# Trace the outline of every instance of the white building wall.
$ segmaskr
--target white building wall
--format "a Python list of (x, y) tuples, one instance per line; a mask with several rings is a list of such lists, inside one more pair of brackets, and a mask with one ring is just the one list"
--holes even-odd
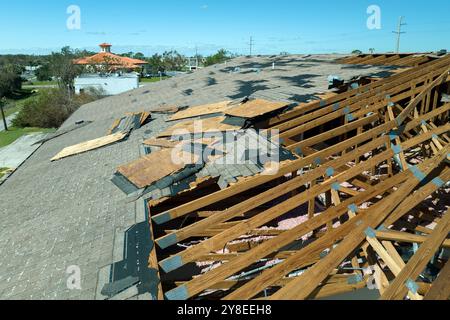
[(139, 88), (139, 76), (132, 74), (120, 75), (122, 76), (114, 75), (103, 76), (97, 75), (81, 75), (75, 79), (75, 90), (78, 95), (82, 90), (87, 90), (90, 88), (102, 89), (107, 95), (115, 95), (120, 94), (127, 91)]

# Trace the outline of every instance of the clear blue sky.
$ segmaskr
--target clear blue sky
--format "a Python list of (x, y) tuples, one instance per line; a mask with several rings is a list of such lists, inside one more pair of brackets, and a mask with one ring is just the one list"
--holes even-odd
[[(254, 52), (260, 54), (276, 54), (282, 51), (293, 53), (314, 53), (349, 52), (355, 48), (365, 51), (374, 47), (378, 53), (395, 50), (395, 35), (391, 32), (395, 30), (399, 15), (405, 16), (406, 25), (402, 28), (408, 33), (402, 35), (401, 51), (431, 51), (450, 48), (450, 0), (314, 0), (122, 0), (70, 0), (3, 0), (0, 5), (0, 53), (43, 53), (66, 46), (96, 50), (96, 44), (107, 41), (113, 44), (114, 52), (141, 51), (148, 54), (172, 48), (191, 55), (197, 45), (200, 53), (210, 53), (222, 47), (236, 53), (248, 53), (249, 38), (253, 35), (255, 43)], [(367, 7), (373, 4), (381, 7), (381, 30), (368, 30), (366, 23), (368, 18)], [(68, 16), (67, 7), (73, 4), (81, 8), (81, 30), (68, 30), (66, 23)]]

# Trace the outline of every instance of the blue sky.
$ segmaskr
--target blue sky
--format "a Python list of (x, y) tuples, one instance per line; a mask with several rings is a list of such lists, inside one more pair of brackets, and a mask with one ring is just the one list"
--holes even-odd
[[(0, 5), (0, 53), (45, 53), (66, 46), (97, 50), (97, 44), (105, 41), (113, 44), (114, 52), (139, 51), (148, 54), (174, 48), (185, 54), (192, 54), (197, 46), (200, 53), (208, 54), (222, 47), (234, 52), (247, 54), (249, 50), (248, 42), (251, 35), (255, 39), (254, 54), (277, 54), (283, 51), (291, 53), (316, 53), (349, 52), (354, 49), (367, 50), (374, 47), (377, 52), (386, 52), (395, 50), (395, 36), (392, 32), (396, 27), (398, 16), (405, 16), (406, 25), (402, 28), (408, 33), (402, 35), (401, 52), (433, 51), (450, 47), (450, 0), (425, 1), (421, 0), (275, 0), (121, 0), (70, 0), (3, 0)], [(68, 5), (78, 5), (81, 11), (81, 30), (69, 30), (66, 26)], [(369, 16), (366, 11), (369, 5), (378, 5), (381, 10), (381, 29), (369, 30), (366, 23)]]

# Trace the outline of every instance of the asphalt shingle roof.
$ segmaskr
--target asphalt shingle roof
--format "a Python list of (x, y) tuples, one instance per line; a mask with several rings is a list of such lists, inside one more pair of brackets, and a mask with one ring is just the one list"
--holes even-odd
[[(110, 181), (117, 167), (140, 157), (141, 143), (144, 138), (152, 137), (174, 123), (165, 123), (166, 115), (154, 114), (151, 122), (138, 130), (132, 132), (128, 140), (109, 146), (51, 163), (50, 159), (65, 147), (106, 135), (115, 119), (123, 117), (126, 112), (150, 111), (164, 105), (192, 106), (251, 96), (265, 99), (298, 102), (314, 98), (318, 92), (326, 92), (328, 86), (327, 77), (332, 74), (347, 79), (357, 76), (389, 71), (388, 67), (374, 67), (362, 68), (336, 64), (331, 61), (339, 56), (281, 56), (273, 57), (237, 58), (228, 63), (214, 66), (192, 73), (149, 85), (121, 95), (106, 98), (83, 106), (68, 119), (61, 129), (71, 127), (76, 122), (82, 120), (94, 122), (46, 142), (0, 187), (0, 299), (15, 298), (24, 299), (95, 299), (97, 290), (99, 270), (103, 267), (122, 260), (123, 249), (113, 243), (123, 243), (123, 232), (138, 222), (135, 202), (128, 197)], [(80, 266), (81, 275), (81, 290), (69, 290), (66, 283), (69, 276), (66, 272), (70, 265)]]

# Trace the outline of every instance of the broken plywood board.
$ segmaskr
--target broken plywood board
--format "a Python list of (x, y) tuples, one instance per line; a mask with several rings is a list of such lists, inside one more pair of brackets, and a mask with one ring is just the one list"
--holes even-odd
[(163, 150), (152, 153), (141, 158), (126, 165), (119, 167), (118, 172), (125, 177), (138, 188), (144, 188), (168, 176), (180, 171), (191, 163), (197, 163), (199, 157), (188, 152), (180, 151), (174, 153), (173, 149), (163, 149)]
[(68, 147), (64, 149), (51, 159), (51, 161), (55, 161), (71, 156), (79, 154), (96, 149), (121, 141), (129, 134), (125, 132), (119, 132), (114, 134), (113, 134), (96, 139), (85, 142), (72, 146)]
[(162, 139), (156, 138), (152, 138), (145, 140), (144, 140), (143, 144), (149, 146), (164, 148), (174, 148), (178, 146), (182, 143), (198, 143), (207, 145), (211, 145), (217, 140), (204, 137), (202, 138), (196, 139), (194, 140), (190, 139), (178, 141), (172, 140)]
[(273, 102), (261, 99), (255, 99), (242, 104), (236, 105), (225, 111), (225, 114), (231, 116), (245, 118), (253, 118), (276, 111), (288, 106), (290, 103), (282, 102)]
[(158, 135), (158, 137), (168, 137), (176, 135), (182, 135), (198, 133), (211, 133), (233, 131), (239, 130), (243, 126), (224, 122), (227, 118), (223, 116), (218, 116), (220, 117), (216, 117), (199, 120), (191, 120), (179, 123), (169, 128), (163, 132)]
[(230, 108), (231, 101), (224, 101), (220, 102), (192, 107), (182, 111), (178, 112), (169, 119), (169, 121), (181, 120), (200, 116), (218, 113), (223, 113)]

